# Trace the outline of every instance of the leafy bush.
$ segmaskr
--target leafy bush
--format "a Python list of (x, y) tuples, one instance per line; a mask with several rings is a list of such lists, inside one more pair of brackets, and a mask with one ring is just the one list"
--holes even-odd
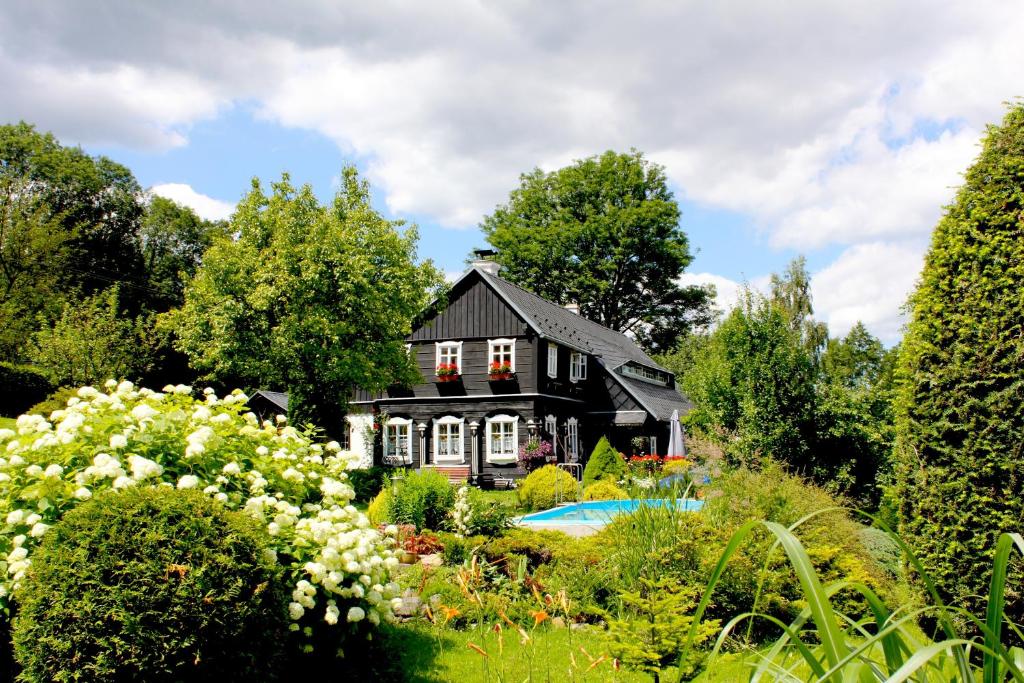
[(558, 468), (554, 465), (546, 465), (528, 475), (523, 481), (518, 490), (519, 499), (522, 505), (531, 510), (552, 508), (556, 503), (556, 492), (560, 497), (560, 501), (576, 501), (579, 495), (577, 482), (574, 477), (564, 470)]
[(495, 536), (510, 526), (510, 514), (505, 506), (487, 499), (482, 491), (468, 486), (462, 486), (457, 490), (452, 514), (452, 525), (454, 530), (461, 535), (478, 535)]
[(208, 681), (274, 678), (288, 626), (285, 594), (275, 576), (283, 569), (276, 563), (266, 532), (250, 516), (228, 510), (200, 492), (148, 487), (104, 492), (71, 512), (46, 533), (20, 590), (14, 636), (17, 657), (26, 681), (123, 680), (170, 681)]
[(13, 416), (21, 414), (34, 404), (44, 399), (54, 388), (43, 372), (29, 366), (0, 362), (0, 386), (4, 387), (0, 395), (0, 416)]
[(370, 503), (367, 510), (367, 516), (370, 522), (375, 525), (385, 524), (393, 521), (391, 517), (391, 507), (393, 498), (392, 493), (390, 488), (384, 488), (376, 495)]
[(354, 500), (361, 502), (368, 502), (374, 499), (382, 490), (390, 485), (390, 475), (394, 468), (374, 466), (366, 469), (353, 469), (348, 472), (350, 483), (354, 491)]
[(66, 409), (55, 411), (48, 419), (38, 415), (19, 416), (15, 431), (0, 428), (0, 448), (7, 458), (0, 466), (0, 513), (8, 522), (0, 531), (0, 556), (7, 561), (7, 572), (0, 579), (0, 608), (9, 609), (11, 595), (16, 598), (41, 536), (67, 512), (102, 491), (137, 486), (171, 486), (201, 490), (230, 509), (243, 511), (265, 525), (293, 600), (289, 608), (292, 619), (316, 632), (345, 619), (375, 623), (389, 617), (397, 585), (391, 581), (391, 571), (397, 564), (391, 539), (380, 534), (350, 503), (353, 492), (347, 481), (347, 471), (358, 457), (342, 451), (337, 443), (314, 444), (309, 435), (290, 426), (261, 423), (246, 407), (247, 396), (237, 391), (221, 399), (208, 389), (203, 400), (193, 399), (189, 386), (165, 387), (164, 393), (138, 388), (128, 382), (108, 382), (106, 393), (89, 386), (79, 390)]
[(551, 561), (559, 550), (573, 543), (573, 539), (562, 532), (550, 530), (535, 530), (520, 528), (510, 529), (504, 536), (486, 543), (481, 549), (481, 553), (488, 562), (496, 562), (504, 560), (507, 556), (512, 555), (526, 557), (531, 568), (536, 568)]
[(409, 473), (394, 489), (389, 511), (390, 521), (403, 524), (414, 524), (418, 530), (426, 529), (439, 530), (446, 528), (449, 513), (454, 504), (455, 492), (448, 479), (443, 474), (431, 469)]
[(629, 498), (628, 493), (613, 482), (609, 480), (600, 480), (588, 486), (584, 489), (582, 498), (584, 501), (605, 500), (620, 500)]
[(23, 412), (27, 414), (35, 414), (48, 417), (55, 411), (64, 409), (68, 407), (68, 401), (77, 396), (78, 387), (61, 387), (54, 391), (39, 402), (33, 405)]
[[(1024, 439), (1024, 385), (1021, 381), (1021, 359), (1024, 354), (1024, 297), (1024, 247), (1020, 220), (1024, 205), (1024, 104), (1014, 103), (1000, 126), (990, 126), (979, 156), (966, 173), (965, 182), (937, 225), (916, 292), (911, 296), (912, 317), (902, 344), (899, 364), (902, 377), (897, 404), (897, 491), (901, 534), (916, 549), (944, 599), (978, 614), (991, 577), (992, 557), (1000, 532), (1019, 532), (1024, 514), (1021, 466), (1021, 444)], [(1018, 624), (1024, 616), (1024, 593), (1018, 573), (1008, 594), (1007, 611)]]
[(626, 475), (627, 469), (624, 460), (612, 446), (606, 437), (602, 436), (588, 460), (584, 470), (583, 481), (584, 488), (603, 478), (610, 478), (616, 482), (622, 480)]

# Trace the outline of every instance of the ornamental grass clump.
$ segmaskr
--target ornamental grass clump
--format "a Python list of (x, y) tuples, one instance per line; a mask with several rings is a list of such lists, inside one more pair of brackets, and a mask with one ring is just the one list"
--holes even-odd
[(195, 490), (257, 520), (266, 530), (281, 570), (281, 580), (292, 597), (288, 609), (293, 629), (310, 636), (331, 626), (366, 620), (375, 624), (390, 617), (398, 589), (390, 573), (397, 564), (393, 539), (373, 529), (366, 517), (350, 504), (353, 494), (346, 472), (359, 461), (356, 455), (344, 452), (336, 442), (316, 444), (308, 433), (287, 425), (284, 417), (262, 423), (246, 406), (247, 397), (238, 390), (220, 399), (210, 388), (197, 400), (188, 386), (166, 386), (161, 393), (110, 380), (103, 391), (84, 386), (68, 402), (67, 407), (47, 415), (24, 415), (18, 418), (15, 431), (0, 429), (0, 513), (8, 522), (0, 531), (0, 558), (6, 559), (6, 572), (0, 579), (0, 606), (8, 613), (20, 590), (41, 537), (69, 511), (105, 490), (161, 486)]
[(180, 491), (169, 487), (129, 487), (119, 491), (108, 490), (69, 512), (46, 533), (19, 590), (13, 642), (25, 682), (90, 680), (165, 681), (273, 680), (279, 672), (288, 626), (285, 591), (278, 577), (283, 568), (276, 561), (265, 528), (246, 514), (231, 511), (197, 490)]

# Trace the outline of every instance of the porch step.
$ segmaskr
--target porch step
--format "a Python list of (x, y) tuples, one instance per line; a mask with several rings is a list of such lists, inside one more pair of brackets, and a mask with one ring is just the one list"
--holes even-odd
[(427, 466), (446, 476), (450, 482), (458, 484), (466, 482), (470, 475), (470, 466), (439, 466), (429, 465)]

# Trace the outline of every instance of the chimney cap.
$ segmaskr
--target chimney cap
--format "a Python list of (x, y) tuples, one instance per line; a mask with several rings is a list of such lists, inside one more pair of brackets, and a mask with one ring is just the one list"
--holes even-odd
[(578, 303), (573, 302), (565, 304), (564, 308), (572, 313), (579, 315), (580, 313), (580, 307)]
[(471, 266), (494, 276), (498, 276), (502, 266), (493, 259), (497, 256), (497, 251), (493, 249), (476, 249), (473, 251), (475, 258), (471, 261)]

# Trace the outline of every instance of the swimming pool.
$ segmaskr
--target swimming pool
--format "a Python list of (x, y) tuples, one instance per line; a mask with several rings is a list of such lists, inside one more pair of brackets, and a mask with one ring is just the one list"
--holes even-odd
[(615, 500), (580, 502), (526, 515), (519, 519), (519, 524), (554, 525), (562, 524), (573, 525), (603, 525), (609, 522), (611, 518), (619, 514), (634, 512), (641, 505), (656, 507), (672, 506), (687, 511), (699, 511), (703, 506), (703, 501), (691, 499), (634, 499), (630, 500)]

